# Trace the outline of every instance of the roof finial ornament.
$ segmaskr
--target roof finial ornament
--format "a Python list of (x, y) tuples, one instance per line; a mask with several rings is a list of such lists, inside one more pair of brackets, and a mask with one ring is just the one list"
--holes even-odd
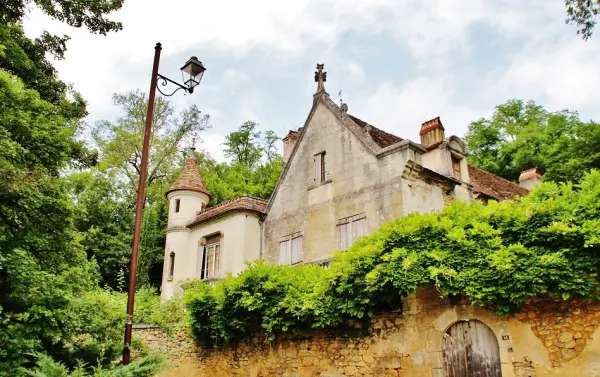
[(338, 94), (340, 105), (341, 110), (345, 113), (347, 113), (348, 109), (348, 108), (347, 104), (343, 102), (342, 95), (342, 90), (340, 90)]
[(318, 82), (316, 94), (323, 92), (325, 92), (324, 83), (325, 81), (326, 83), (326, 78), (327, 72), (323, 72), (324, 66), (324, 64), (317, 64), (317, 71), (315, 71), (315, 82)]
[(192, 153), (193, 154), (194, 154), (196, 150), (195, 144), (196, 140), (196, 137), (193, 137), (192, 140), (192, 147), (191, 145), (190, 149)]

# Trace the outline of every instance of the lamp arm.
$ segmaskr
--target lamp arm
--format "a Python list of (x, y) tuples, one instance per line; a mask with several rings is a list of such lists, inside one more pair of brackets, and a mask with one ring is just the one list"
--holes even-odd
[(157, 76), (161, 81), (161, 85), (163, 86), (167, 86), (169, 82), (177, 86), (177, 87), (179, 87), (169, 94), (167, 94), (160, 90), (160, 88), (157, 82), (157, 88), (160, 93), (165, 96), (169, 97), (175, 94), (178, 90), (182, 89), (187, 92), (191, 92), (190, 88), (189, 88), (174, 81), (160, 74), (157, 74)]

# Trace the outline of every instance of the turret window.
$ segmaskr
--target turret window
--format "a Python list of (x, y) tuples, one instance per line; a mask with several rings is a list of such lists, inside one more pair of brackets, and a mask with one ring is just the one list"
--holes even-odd
[(180, 199), (175, 199), (175, 206), (174, 211), (175, 213), (179, 213), (180, 211)]
[(174, 273), (175, 258), (175, 254), (173, 251), (170, 253), (169, 262), (168, 279), (171, 280), (173, 279)]

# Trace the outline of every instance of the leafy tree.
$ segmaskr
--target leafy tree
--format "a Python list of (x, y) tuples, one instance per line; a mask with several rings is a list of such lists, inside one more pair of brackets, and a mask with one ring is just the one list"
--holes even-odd
[(76, 207), (74, 218), (74, 223), (81, 236), (81, 243), (85, 249), (88, 258), (93, 258), (97, 261), (101, 278), (101, 285), (117, 290), (122, 290), (127, 286), (129, 265), (131, 250), (131, 236), (133, 220), (133, 213), (131, 204), (122, 198), (111, 177), (93, 169), (90, 171), (75, 173), (68, 177)]
[(41, 99), (37, 92), (26, 88), (18, 78), (0, 70), (0, 324), (0, 375), (6, 375), (24, 362), (29, 352), (45, 349), (62, 355), (66, 343), (73, 335), (68, 326), (74, 298), (97, 285), (96, 265), (88, 260), (79, 244), (73, 222), (73, 207), (69, 197), (66, 182), (59, 174), (73, 158), (73, 151), (80, 147), (73, 137), (78, 124), (65, 117), (57, 106)]
[(565, 0), (565, 4), (567, 8), (567, 23), (577, 25), (578, 29), (577, 33), (582, 36), (585, 41), (592, 36), (596, 23), (596, 18), (600, 13), (600, 1), (596, 0)]
[(256, 130), (257, 122), (247, 121), (241, 125), (237, 131), (233, 131), (225, 137), (224, 147), (225, 145), (224, 153), (226, 157), (231, 158), (233, 162), (244, 166), (250, 168), (254, 167), (260, 160), (262, 155), (262, 149), (260, 145), (261, 132)]
[(551, 113), (532, 101), (512, 100), (498, 106), (490, 119), (483, 118), (471, 123), (466, 136), (466, 140), (471, 152), (470, 163), (515, 182), (523, 170), (538, 166), (545, 174), (543, 179), (557, 181), (577, 181), (590, 169), (600, 167), (600, 128), (596, 122), (581, 122), (576, 112), (565, 110)]
[[(110, 171), (122, 186), (123, 194), (135, 202), (139, 174), (141, 170), (141, 154), (147, 107), (147, 96), (138, 90), (123, 94), (114, 94), (113, 99), (114, 104), (122, 109), (122, 116), (115, 122), (104, 120), (97, 123), (92, 131), (93, 138), (100, 150), (101, 158), (99, 164), (99, 168), (104, 171)], [(204, 114), (194, 105), (176, 114), (173, 105), (168, 101), (159, 96), (155, 101), (154, 115), (152, 125), (152, 135), (148, 169), (148, 196), (155, 199), (164, 195), (164, 191), (160, 192), (152, 191), (152, 187), (157, 183), (168, 183), (171, 173), (181, 158), (180, 151), (191, 142), (192, 137), (209, 128), (208, 122), (209, 116)]]
[(281, 155), (278, 154), (275, 144), (280, 138), (271, 130), (263, 131), (257, 130), (258, 124), (248, 120), (240, 126), (238, 130), (232, 132), (225, 137), (225, 155), (230, 158), (230, 162), (218, 163), (204, 152), (197, 153), (197, 159), (206, 186), (214, 198), (210, 205), (214, 205), (241, 195), (248, 195), (268, 199), (273, 191), (281, 173), (283, 164)]

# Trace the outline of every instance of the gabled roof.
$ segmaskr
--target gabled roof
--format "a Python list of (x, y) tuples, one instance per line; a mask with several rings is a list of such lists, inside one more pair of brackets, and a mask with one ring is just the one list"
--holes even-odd
[(264, 215), (267, 204), (266, 200), (248, 196), (241, 196), (222, 203), (216, 206), (204, 210), (199, 213), (194, 220), (187, 225), (187, 227), (192, 227), (225, 215), (231, 213), (235, 212), (248, 211)]
[(195, 156), (190, 156), (185, 162), (185, 164), (178, 178), (165, 194), (166, 195), (173, 191), (184, 190), (204, 193), (209, 196), (209, 200), (212, 200), (209, 191), (205, 187), (197, 165)]
[(402, 138), (386, 132), (373, 126), (362, 120), (349, 114), (348, 113), (348, 117), (353, 121), (364, 131), (368, 131), (370, 136), (373, 140), (379, 147), (384, 148), (403, 140)]
[(483, 194), (488, 197), (499, 200), (505, 200), (512, 199), (516, 196), (523, 196), (528, 194), (528, 190), (520, 186), (494, 174), (468, 164), (468, 169), (471, 183), (474, 187), (474, 192), (476, 193)]

